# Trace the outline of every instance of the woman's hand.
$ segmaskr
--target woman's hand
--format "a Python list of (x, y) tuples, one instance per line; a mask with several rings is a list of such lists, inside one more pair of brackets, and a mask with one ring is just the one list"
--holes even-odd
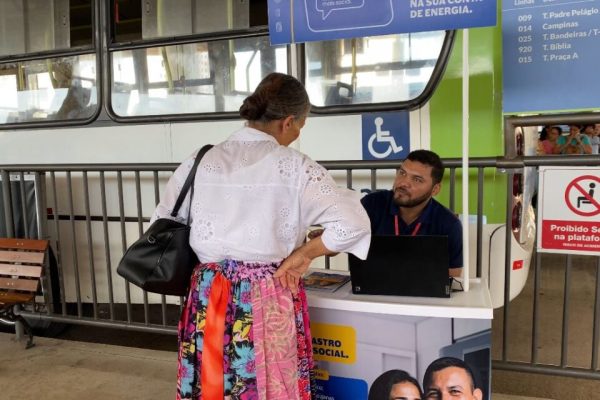
[(279, 281), (282, 287), (290, 289), (294, 295), (297, 294), (299, 282), (303, 275), (308, 269), (313, 259), (320, 256), (337, 254), (324, 247), (321, 235), (309, 241), (293, 251), (288, 257), (283, 260), (280, 266), (274, 274), (273, 278)]
[(312, 260), (312, 259), (306, 256), (303, 251), (303, 246), (294, 251), (285, 259), (283, 261), (278, 269), (273, 276), (274, 279), (278, 279), (282, 287), (290, 289), (294, 295), (297, 294), (298, 290), (299, 282), (303, 275), (308, 269)]

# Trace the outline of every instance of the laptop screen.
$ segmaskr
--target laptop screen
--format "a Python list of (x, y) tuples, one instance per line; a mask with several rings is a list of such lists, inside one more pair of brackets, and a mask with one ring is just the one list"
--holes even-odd
[(349, 266), (353, 293), (361, 294), (439, 297), (450, 297), (450, 279), (448, 275), (449, 261), (447, 236), (372, 236), (369, 252), (366, 261), (349, 254)]

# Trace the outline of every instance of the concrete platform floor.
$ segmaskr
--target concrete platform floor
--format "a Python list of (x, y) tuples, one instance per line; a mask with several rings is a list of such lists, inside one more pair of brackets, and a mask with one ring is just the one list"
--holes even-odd
[[(35, 347), (26, 350), (23, 342), (15, 341), (14, 334), (0, 333), (0, 399), (13, 399), (78, 400), (84, 398), (89, 400), (104, 399), (118, 400), (123, 399), (133, 400), (142, 399), (173, 399), (174, 395), (177, 365), (175, 352), (93, 343), (89, 343), (40, 337), (35, 338)], [(545, 399), (502, 394), (492, 394), (493, 400), (547, 400)]]
[(174, 399), (177, 364), (176, 352), (142, 349), (93, 343), (88, 343), (37, 337), (33, 348), (25, 350), (24, 343), (16, 342), (13, 334), (0, 333), (0, 399), (28, 400), (43, 399), (49, 400), (102, 399)]

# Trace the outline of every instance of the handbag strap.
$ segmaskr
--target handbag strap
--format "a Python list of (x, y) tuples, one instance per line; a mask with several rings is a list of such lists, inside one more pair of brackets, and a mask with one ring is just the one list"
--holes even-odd
[[(210, 144), (207, 144), (201, 148), (195, 158), (194, 163), (189, 173), (178, 197), (172, 211), (171, 216), (176, 217), (181, 206), (186, 196), (188, 191), (191, 187), (192, 192), (190, 198), (190, 208), (191, 206), (191, 199), (193, 195), (194, 188), (193, 183), (199, 163), (206, 153), (209, 150), (214, 146)], [(189, 223), (189, 214), (188, 216), (188, 225)]]

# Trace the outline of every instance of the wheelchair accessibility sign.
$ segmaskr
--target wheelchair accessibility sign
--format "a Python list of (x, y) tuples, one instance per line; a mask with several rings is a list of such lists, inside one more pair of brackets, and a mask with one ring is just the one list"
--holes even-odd
[(375, 113), (362, 115), (362, 150), (363, 160), (385, 160), (403, 159), (408, 155), (410, 147), (409, 138), (410, 129), (408, 112), (397, 112), (393, 113)]

